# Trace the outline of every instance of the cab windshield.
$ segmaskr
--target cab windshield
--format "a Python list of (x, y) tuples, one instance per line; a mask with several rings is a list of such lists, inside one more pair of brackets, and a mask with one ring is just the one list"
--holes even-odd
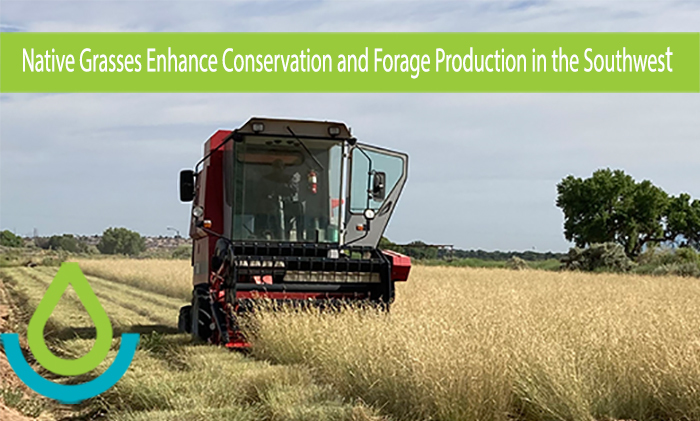
[(342, 156), (342, 143), (332, 140), (279, 137), (246, 136), (242, 142), (236, 142), (226, 155), (226, 201), (233, 213), (231, 239), (236, 240), (249, 240), (338, 243), (339, 239), (339, 226)]

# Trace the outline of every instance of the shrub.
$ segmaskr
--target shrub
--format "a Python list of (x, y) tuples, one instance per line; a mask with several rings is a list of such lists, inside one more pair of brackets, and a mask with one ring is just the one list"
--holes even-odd
[(173, 251), (171, 255), (173, 259), (190, 259), (192, 255), (192, 246), (189, 244), (184, 244), (179, 246)]
[(23, 247), (23, 242), (22, 238), (16, 235), (9, 230), (5, 230), (0, 233), (0, 246), (11, 247)]
[(593, 244), (584, 249), (576, 247), (570, 249), (566, 256), (562, 260), (563, 268), (570, 270), (595, 271), (601, 271), (624, 272), (631, 270), (635, 264), (627, 256), (623, 247), (618, 244), (609, 242)]
[(682, 247), (677, 249), (667, 249), (663, 250), (653, 249), (648, 250), (641, 255), (638, 260), (639, 266), (634, 271), (641, 274), (666, 275), (687, 276), (695, 276), (700, 277), (700, 256), (694, 249), (687, 247)]
[(700, 254), (693, 249), (689, 247), (682, 247), (677, 249), (675, 253), (679, 260), (688, 263), (700, 263)]
[(696, 277), (700, 277), (700, 266), (696, 263), (689, 263), (679, 263), (667, 264), (656, 267), (651, 273), (654, 275), (670, 275), (677, 276)]
[(89, 245), (91, 246), (87, 246), (86, 253), (92, 255), (100, 254), (100, 252), (96, 245)]
[(519, 270), (528, 269), (529, 267), (528, 263), (523, 259), (520, 258), (516, 256), (513, 256), (508, 260), (506, 264), (508, 268), (515, 270)]
[(39, 264), (42, 266), (48, 266), (59, 267), (65, 260), (66, 262), (67, 257), (65, 253), (62, 253), (55, 256), (51, 256), (45, 257), (41, 260)]

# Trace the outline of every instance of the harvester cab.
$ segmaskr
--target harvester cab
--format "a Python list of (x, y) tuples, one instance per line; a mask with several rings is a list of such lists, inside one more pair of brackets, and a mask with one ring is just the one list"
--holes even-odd
[(260, 299), (295, 303), (328, 305), (343, 301), (366, 300), (388, 307), (394, 298), (394, 283), (407, 280), (411, 259), (396, 252), (379, 250), (378, 245), (396, 205), (406, 180), (408, 159), (407, 154), (358, 143), (344, 123), (254, 118), (233, 131), (219, 130), (205, 142), (203, 159), (191, 170), (183, 170), (180, 175), (180, 196), (182, 201), (193, 201), (190, 230), (193, 241), (193, 304), (180, 309), (179, 329), (213, 343), (221, 343), (233, 348), (247, 347), (247, 342), (238, 328), (237, 316), (254, 307), (254, 301)]

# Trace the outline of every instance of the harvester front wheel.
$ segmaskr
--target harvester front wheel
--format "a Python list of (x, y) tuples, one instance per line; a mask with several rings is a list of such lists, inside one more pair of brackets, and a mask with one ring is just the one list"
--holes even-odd
[(214, 327), (213, 326), (212, 310), (211, 301), (207, 285), (198, 285), (194, 287), (193, 296), (193, 303), (191, 307), (190, 326), (190, 333), (196, 338), (198, 338), (204, 341), (208, 341), (212, 335)]
[(178, 333), (191, 333), (191, 328), (192, 324), (191, 320), (192, 310), (192, 305), (188, 305), (180, 308), (178, 320)]

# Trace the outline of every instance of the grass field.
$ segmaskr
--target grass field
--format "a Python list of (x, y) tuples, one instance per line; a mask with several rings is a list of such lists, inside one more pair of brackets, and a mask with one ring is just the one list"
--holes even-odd
[[(142, 345), (128, 374), (111, 390), (83, 406), (80, 413), (106, 412), (110, 420), (172, 419), (207, 420), (227, 419), (310, 420), (316, 419), (473, 420), (700, 420), (700, 279), (690, 278), (493, 269), (415, 266), (409, 282), (398, 286), (396, 303), (389, 314), (353, 309), (330, 315), (291, 311), (257, 314), (253, 354), (245, 356), (209, 346), (191, 344), (188, 337), (174, 333), (177, 309), (189, 295), (190, 270), (188, 261), (81, 260), (80, 264), (118, 331), (157, 332), (142, 335)], [(91, 345), (89, 323), (74, 296), (59, 305), (47, 335), (57, 352), (78, 356)], [(52, 278), (55, 268), (0, 268), (3, 284), (29, 313)]]
[(141, 289), (184, 300), (189, 302), (192, 292), (192, 268), (189, 260), (155, 259), (142, 260), (132, 259), (78, 259), (82, 271), (86, 274), (121, 283)]
[[(142, 332), (140, 347), (128, 372), (111, 390), (72, 411), (55, 405), (46, 410), (60, 418), (67, 416), (91, 418), (106, 413), (111, 420), (367, 420), (380, 419), (375, 411), (359, 402), (344, 399), (328, 385), (316, 381), (308, 368), (297, 365), (275, 365), (211, 346), (192, 344), (188, 335), (178, 335), (175, 328), (178, 310), (185, 300), (89, 275), (88, 280), (111, 319), (116, 334), (124, 332)], [(76, 295), (72, 291), (58, 305), (44, 332), (55, 354), (69, 358), (84, 354), (91, 348), (94, 330)], [(37, 305), (55, 274), (56, 268), (44, 267), (29, 268), (18, 267), (0, 269), (1, 284), (9, 293), (17, 312), (26, 319)], [(79, 380), (86, 380), (106, 369), (116, 354), (119, 342), (116, 338), (111, 356), (92, 373)], [(116, 270), (129, 262), (114, 261)], [(17, 324), (26, 326), (26, 320)]]

